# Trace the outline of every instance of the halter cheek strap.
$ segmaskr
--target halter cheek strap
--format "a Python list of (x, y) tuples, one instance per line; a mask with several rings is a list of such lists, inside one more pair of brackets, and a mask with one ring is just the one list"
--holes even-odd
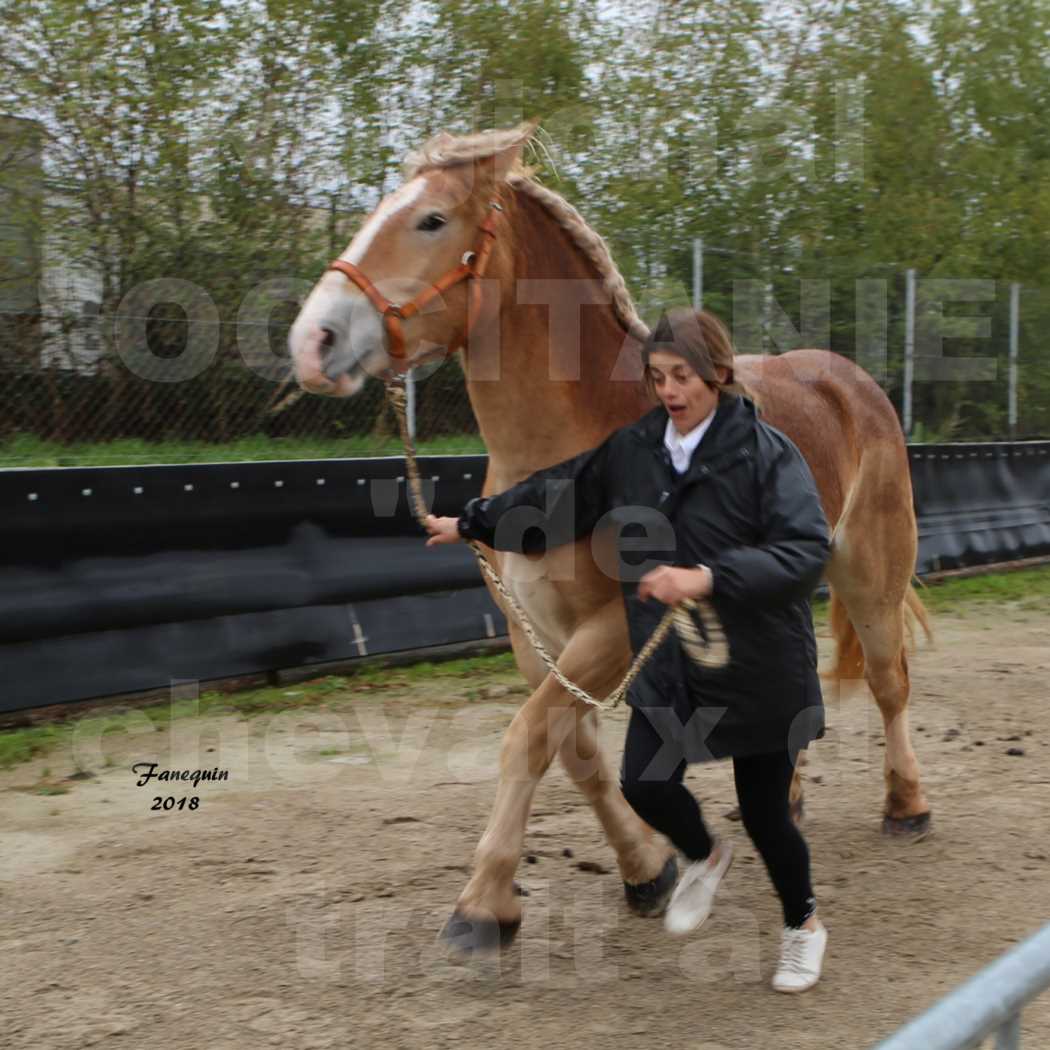
[(395, 359), (402, 360), (405, 356), (405, 343), (402, 322), (414, 316), (431, 301), (462, 281), (468, 281), (468, 305), (464, 338), (465, 344), (480, 311), (481, 301), (480, 278), (484, 276), (495, 241), (495, 229), (499, 214), (503, 209), (499, 202), (491, 201), (489, 212), (478, 228), (478, 235), (473, 249), (465, 253), (460, 264), (445, 274), (408, 303), (401, 306), (388, 300), (359, 268), (350, 262), (340, 259), (333, 261), (328, 268), (344, 274), (370, 301), (382, 318), (388, 340), (388, 354)]

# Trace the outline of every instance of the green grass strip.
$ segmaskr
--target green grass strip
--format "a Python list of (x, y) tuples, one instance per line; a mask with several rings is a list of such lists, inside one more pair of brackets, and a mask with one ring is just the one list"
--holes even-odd
[[(372, 457), (404, 455), (400, 438), (378, 440), (367, 435), (332, 439), (274, 438), (261, 435), (221, 444), (198, 441), (151, 442), (137, 439), (125, 439), (108, 442), (65, 445), (21, 433), (0, 444), (0, 467), (66, 467), (170, 464)], [(476, 433), (441, 437), (419, 442), (418, 450), (421, 455), (485, 454), (484, 444)]]

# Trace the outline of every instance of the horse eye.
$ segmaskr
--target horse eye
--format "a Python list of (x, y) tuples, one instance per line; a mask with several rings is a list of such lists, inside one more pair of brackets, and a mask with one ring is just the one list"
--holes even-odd
[(417, 229), (426, 232), (432, 232), (445, 225), (447, 220), (441, 215), (436, 213), (432, 213), (419, 222)]

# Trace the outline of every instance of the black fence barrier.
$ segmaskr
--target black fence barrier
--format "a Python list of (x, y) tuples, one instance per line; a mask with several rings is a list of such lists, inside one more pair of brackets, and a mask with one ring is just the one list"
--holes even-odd
[[(0, 712), (162, 687), (174, 680), (205, 680), (506, 635), (506, 623), (484, 589), (471, 551), (459, 545), (428, 549), (408, 510), (402, 458), (29, 470), (0, 471), (0, 504), (4, 509), (0, 602)], [(487, 460), (477, 457), (424, 457), (420, 460), (428, 502), (437, 514), (455, 514), (481, 488)]]
[[(488, 596), (470, 550), (458, 545), (427, 549), (408, 508), (402, 458), (139, 467), (61, 468), (0, 471), (3, 543), (0, 549), (0, 713), (163, 687), (174, 681), (207, 680), (503, 636), (507, 624)], [(920, 534), (917, 572), (923, 573), (1050, 554), (1050, 441), (1004, 444), (913, 446), (909, 448)], [(484, 456), (422, 457), (427, 499), (437, 514), (455, 514), (480, 489), (487, 463)]]
[(1050, 441), (928, 445), (908, 446), (919, 531), (918, 574), (935, 572), (1050, 554)]

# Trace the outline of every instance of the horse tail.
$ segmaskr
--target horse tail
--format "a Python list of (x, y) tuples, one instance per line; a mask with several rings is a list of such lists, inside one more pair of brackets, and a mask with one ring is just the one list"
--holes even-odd
[(848, 614), (846, 607), (833, 588), (829, 588), (830, 598), (828, 618), (830, 627), (835, 643), (835, 663), (826, 675), (841, 684), (844, 680), (864, 679), (865, 662), (863, 650), (859, 637)]
[(918, 624), (922, 629), (927, 642), (933, 642), (933, 631), (930, 616), (914, 587), (910, 584), (905, 595), (905, 621), (908, 633), (909, 643), (913, 648), (915, 641), (915, 625)]
[[(832, 587), (830, 593), (829, 614), (829, 624), (836, 648), (834, 665), (825, 675), (841, 684), (861, 679), (865, 677), (865, 660), (862, 644), (845, 606)], [(906, 648), (915, 646), (915, 624), (921, 627), (928, 642), (933, 640), (932, 622), (927, 611), (914, 587), (910, 583), (903, 598), (904, 621), (908, 644), (901, 638), (901, 661), (907, 664)]]

